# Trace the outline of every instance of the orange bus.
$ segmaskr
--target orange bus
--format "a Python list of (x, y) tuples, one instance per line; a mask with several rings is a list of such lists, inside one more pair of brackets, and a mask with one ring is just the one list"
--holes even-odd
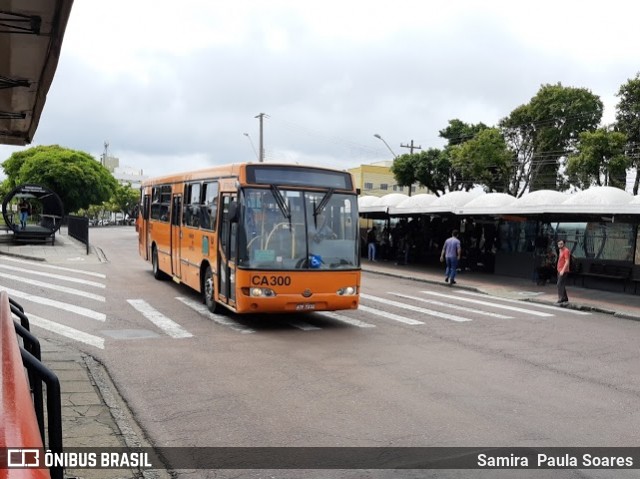
[(142, 184), (140, 212), (137, 221), (140, 255), (152, 264), (155, 279), (171, 278), (200, 292), (209, 310), (215, 312), (222, 306), (238, 313), (311, 311), (354, 309), (358, 308), (361, 272), (360, 267), (357, 196), (350, 173), (332, 169), (281, 164), (243, 163), (151, 179)]

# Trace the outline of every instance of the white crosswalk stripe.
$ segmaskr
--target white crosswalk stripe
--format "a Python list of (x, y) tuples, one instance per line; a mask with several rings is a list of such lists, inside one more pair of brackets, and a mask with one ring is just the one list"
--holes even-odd
[(458, 322), (465, 322), (472, 321), (472, 319), (432, 310), (411, 305), (366, 294), (361, 294), (361, 297), (368, 300), (378, 302), (391, 306), (417, 312), (431, 316)]
[(0, 269), (8, 271), (13, 271), (17, 273), (30, 274), (36, 274), (40, 278), (46, 278), (57, 279), (61, 281), (66, 281), (70, 283), (74, 283), (81, 284), (85, 286), (92, 286), (96, 288), (107, 288), (104, 284), (82, 278), (77, 278), (60, 274), (46, 273), (42, 271), (28, 270), (23, 269), (25, 268), (19, 268), (16, 266), (11, 266), (4, 264), (0, 264)]
[[(580, 315), (591, 315), (590, 312), (571, 309), (569, 308), (562, 308), (557, 306), (528, 302), (527, 305), (538, 308), (552, 310), (559, 312)], [(524, 303), (520, 300), (505, 298), (491, 297), (491, 299), (500, 300), (498, 301), (516, 304), (520, 304)], [(463, 291), (460, 293), (471, 296), (487, 298), (488, 296), (486, 294), (473, 292), (469, 291)]]
[(495, 308), (519, 312), (541, 317), (552, 317), (553, 314), (546, 313), (525, 308), (512, 306), (474, 299), (451, 294), (445, 294), (432, 291), (420, 291), (422, 293), (439, 297), (442, 297), (458, 301), (468, 302), (480, 305), (489, 306)]
[(18, 272), (25, 274), (33, 274), (38, 275), (39, 278), (45, 278), (58, 279), (64, 281), (76, 283), (84, 285), (91, 286), (99, 288), (105, 288), (104, 284), (84, 279), (72, 277), (65, 275), (61, 275), (39, 271), (27, 269), (11, 266), (0, 264), (1, 269), (13, 271)]
[(41, 328), (70, 339), (77, 341), (96, 347), (100, 349), (104, 349), (104, 339), (100, 337), (69, 327), (53, 321), (48, 320), (29, 313), (28, 317), (30, 324)]
[(239, 324), (234, 321), (229, 319), (222, 315), (212, 313), (204, 304), (184, 297), (176, 297), (176, 299), (206, 318), (211, 320), (221, 325), (228, 327), (241, 333), (254, 333), (255, 330)]
[(327, 311), (328, 312), (316, 313), (320, 316), (326, 317), (348, 324), (352, 326), (363, 328), (375, 328), (376, 326), (372, 324), (353, 318), (338, 313)]
[(310, 324), (306, 322), (299, 320), (288, 320), (287, 323), (291, 326), (304, 331), (315, 331), (323, 329)]
[(69, 294), (83, 297), (101, 302), (106, 302), (105, 297), (73, 288), (71, 288), (41, 281), (3, 273), (0, 273), (0, 278), (5, 278), (17, 282), (25, 283), (33, 286), (45, 288)]
[(482, 315), (496, 318), (501, 319), (513, 319), (513, 317), (490, 312), (483, 311), (476, 309), (442, 302), (399, 293), (389, 292), (389, 294), (407, 299), (408, 299), (444, 307), (451, 309), (472, 313), (478, 315)]
[(10, 257), (4, 256), (0, 257), (0, 261), (8, 261), (21, 264), (26, 264), (39, 267), (37, 268), (44, 268), (75, 273), (105, 279), (107, 275), (100, 273), (58, 266), (46, 264), (39, 262), (33, 261), (14, 258)]
[(139, 299), (128, 299), (127, 302), (135, 309), (141, 313), (144, 317), (148, 319), (168, 335), (174, 338), (186, 338), (194, 336), (181, 326), (151, 306), (145, 300)]
[(19, 298), (28, 300), (28, 301), (56, 308), (66, 312), (73, 313), (92, 319), (100, 321), (106, 321), (106, 314), (86, 308), (63, 302), (43, 297), (6, 287), (0, 287), (8, 293), (10, 297), (14, 299)]
[(359, 310), (378, 316), (382, 317), (386, 319), (390, 319), (399, 322), (410, 325), (420, 325), (424, 324), (424, 322), (405, 317), (392, 313), (384, 311), (380, 311), (370, 307), (360, 304), (359, 306)]

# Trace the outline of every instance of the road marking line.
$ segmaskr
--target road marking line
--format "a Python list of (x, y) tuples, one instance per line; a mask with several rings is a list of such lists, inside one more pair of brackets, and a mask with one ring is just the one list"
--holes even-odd
[(393, 292), (389, 292), (389, 294), (404, 298), (444, 307), (451, 309), (463, 311), (468, 312), (475, 314), (498, 318), (501, 319), (513, 319), (513, 317), (491, 312), (482, 311), (475, 309), (458, 305), (456, 305), (439, 301), (422, 298)]
[(377, 310), (373, 308), (365, 306), (360, 303), (358, 309), (371, 314), (383, 317), (383, 318), (392, 320), (411, 325), (421, 325), (425, 324), (424, 322), (405, 317), (391, 313)]
[(68, 338), (77, 341), (96, 347), (100, 349), (104, 349), (104, 339), (64, 325), (40, 317), (29, 313), (28, 318), (31, 324), (54, 333)]
[(69, 294), (83, 297), (97, 301), (104, 302), (106, 301), (105, 297), (73, 288), (66, 287), (31, 279), (3, 273), (0, 273), (0, 278), (5, 278), (17, 282), (22, 282), (34, 286), (42, 287)]
[(377, 326), (354, 318), (352, 318), (333, 312), (326, 311), (328, 312), (316, 313), (320, 316), (323, 316), (354, 326), (362, 328), (374, 328)]
[(304, 331), (310, 331), (321, 330), (322, 328), (317, 327), (303, 321), (299, 320), (288, 320), (285, 322), (291, 326)]
[(431, 291), (421, 291), (421, 293), (463, 301), (492, 307), (500, 309), (504, 309), (508, 310), (515, 311), (542, 317), (552, 317), (555, 315), (552, 314), (516, 307), (509, 306), (490, 302), (461, 297), (456, 295), (446, 294), (439, 293)]
[(255, 330), (237, 323), (221, 315), (212, 313), (206, 306), (206, 305), (184, 297), (176, 297), (176, 299), (206, 318), (211, 320), (219, 324), (230, 328), (241, 333), (254, 333)]
[(3, 256), (4, 257), (0, 257), (1, 260), (10, 261), (22, 264), (28, 264), (33, 266), (37, 266), (42, 268), (46, 268), (77, 273), (100, 278), (106, 279), (106, 275), (90, 271), (81, 270), (52, 265), (44, 264), (37, 262), (25, 260)]
[(127, 301), (130, 305), (167, 334), (172, 337), (178, 339), (192, 337), (193, 335), (187, 331), (181, 326), (154, 308), (145, 301), (141, 299), (128, 299)]
[(20, 298), (25, 299), (31, 302), (40, 304), (60, 309), (66, 312), (74, 313), (92, 319), (100, 321), (106, 321), (106, 315), (102, 313), (86, 308), (42, 297), (5, 287), (1, 285), (0, 289), (6, 290), (9, 295), (15, 298)]
[(104, 284), (84, 279), (70, 277), (68, 276), (60, 275), (22, 268), (0, 264), (0, 268), (7, 270), (15, 271), (27, 274), (34, 274), (40, 277), (45, 277), (49, 278), (58, 279), (65, 281), (101, 288), (105, 288)]
[[(528, 301), (526, 304), (534, 307), (553, 310), (559, 312), (565, 312), (573, 314), (582, 315), (591, 315), (590, 312), (576, 310), (568, 308), (565, 308)], [(518, 304), (522, 304), (524, 302), (522, 300), (518, 300), (506, 298), (491, 296), (492, 299), (494, 299), (505, 302)], [(478, 293), (467, 291), (461, 291), (462, 294), (481, 297), (488, 297), (488, 295), (482, 293)]]
[(363, 298), (400, 308), (418, 312), (428, 315), (457, 322), (468, 322), (473, 320), (471, 319), (449, 314), (424, 308), (414, 306), (399, 302), (377, 297), (364, 294), (359, 295)]

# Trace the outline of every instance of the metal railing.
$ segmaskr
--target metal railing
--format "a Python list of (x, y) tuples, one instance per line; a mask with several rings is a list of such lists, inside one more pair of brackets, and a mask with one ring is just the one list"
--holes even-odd
[(89, 242), (89, 219), (86, 217), (82, 217), (70, 215), (67, 216), (68, 234), (79, 241), (80, 241), (86, 245), (87, 255), (90, 251)]
[[(6, 292), (0, 290), (0, 354), (3, 366), (0, 376), (2, 390), (6, 392), (0, 398), (0, 414), (10, 427), (4, 428), (4, 434), (0, 439), (0, 447), (9, 447), (45, 448), (53, 453), (63, 453), (61, 397), (60, 382), (56, 375), (41, 363), (41, 350), (39, 340), (29, 331), (29, 321), (21, 305), (8, 297)], [(48, 471), (45, 469), (31, 470), (32, 478), (42, 478), (63, 479), (63, 467), (51, 467)], [(46, 387), (46, 410), (44, 400), (43, 383)], [(27, 369), (28, 385), (24, 373)], [(23, 341), (21, 346), (18, 337)]]

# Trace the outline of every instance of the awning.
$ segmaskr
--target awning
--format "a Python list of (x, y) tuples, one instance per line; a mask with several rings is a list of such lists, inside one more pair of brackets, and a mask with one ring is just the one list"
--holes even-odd
[(28, 144), (32, 141), (57, 67), (63, 39), (73, 0), (0, 0), (0, 143), (20, 146)]

